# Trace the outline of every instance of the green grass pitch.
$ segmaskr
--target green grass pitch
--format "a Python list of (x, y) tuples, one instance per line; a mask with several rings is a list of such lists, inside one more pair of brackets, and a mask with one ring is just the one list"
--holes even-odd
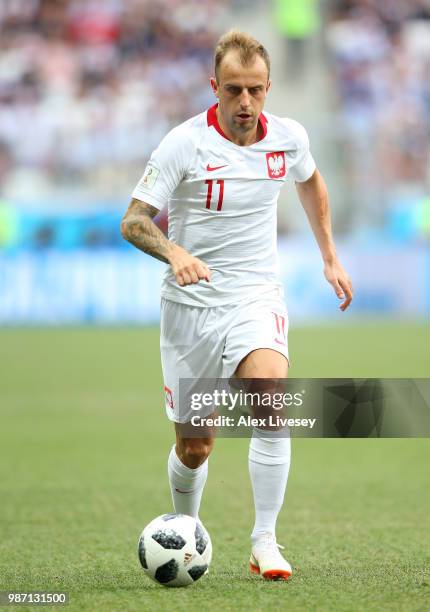
[[(429, 440), (294, 440), (292, 466), (286, 499), (278, 524), (278, 538), (295, 570), (289, 583), (268, 583), (248, 573), (249, 535), (254, 516), (247, 470), (247, 440), (219, 439), (210, 461), (209, 478), (200, 515), (212, 536), (214, 555), (210, 574), (192, 587), (169, 590), (147, 580), (138, 564), (136, 549), (139, 532), (153, 516), (172, 510), (166, 474), (166, 459), (173, 437), (162, 403), (157, 329), (84, 329), (8, 329), (0, 331), (0, 590), (34, 590), (69, 591), (69, 610), (146, 610), (151, 611), (262, 610), (416, 611), (430, 609), (430, 445)], [(429, 373), (430, 325), (386, 323), (295, 329), (291, 333), (292, 376), (365, 377), (427, 377)]]

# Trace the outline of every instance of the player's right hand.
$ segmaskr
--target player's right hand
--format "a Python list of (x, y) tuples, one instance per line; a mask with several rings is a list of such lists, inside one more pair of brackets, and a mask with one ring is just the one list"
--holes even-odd
[(184, 286), (198, 283), (201, 280), (205, 280), (209, 283), (211, 276), (210, 268), (201, 260), (191, 255), (184, 249), (175, 244), (169, 259), (169, 262), (177, 282), (179, 286)]

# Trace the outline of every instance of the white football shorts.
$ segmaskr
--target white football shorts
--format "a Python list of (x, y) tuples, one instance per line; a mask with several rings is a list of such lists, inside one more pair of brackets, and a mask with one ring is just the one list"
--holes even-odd
[[(248, 300), (244, 300), (237, 303), (213, 307), (198, 307), (171, 301), (163, 298), (161, 302), (160, 342), (165, 398), (166, 414), (171, 421), (182, 423), (189, 422), (194, 413), (189, 407), (179, 406), (179, 379), (209, 379), (230, 378), (243, 358), (255, 349), (268, 348), (275, 350), (288, 358), (288, 317), (286, 307), (280, 289), (275, 289), (268, 293)], [(198, 416), (205, 417), (213, 412), (213, 407), (208, 406), (206, 411), (200, 411)]]

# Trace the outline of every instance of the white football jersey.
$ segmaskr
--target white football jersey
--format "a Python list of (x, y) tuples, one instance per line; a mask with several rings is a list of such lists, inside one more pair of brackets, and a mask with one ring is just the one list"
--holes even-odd
[(259, 119), (262, 135), (260, 141), (248, 146), (237, 146), (224, 135), (217, 120), (216, 106), (186, 121), (169, 132), (151, 156), (144, 173), (131, 196), (161, 210), (168, 202), (169, 239), (206, 263), (211, 271), (211, 281), (180, 287), (168, 265), (163, 281), (162, 296), (170, 300), (196, 306), (210, 307), (236, 302), (247, 297), (281, 288), (277, 250), (277, 200), (281, 188), (288, 177), (300, 182), (309, 179), (315, 170), (315, 163), (309, 150), (309, 141), (305, 129), (293, 119), (282, 119), (269, 113), (262, 113)]

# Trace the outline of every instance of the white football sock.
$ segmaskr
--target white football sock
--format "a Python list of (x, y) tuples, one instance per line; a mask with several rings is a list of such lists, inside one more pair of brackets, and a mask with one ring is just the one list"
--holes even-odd
[(268, 438), (264, 437), (268, 435), (267, 431), (263, 434), (262, 430), (254, 429), (253, 435), (250, 442), (249, 455), (249, 470), (254, 495), (255, 513), (255, 523), (251, 537), (253, 545), (263, 533), (271, 533), (275, 535), (276, 520), (283, 503), (290, 465), (291, 449), (290, 438), (287, 431), (283, 432), (285, 437)]
[(168, 460), (168, 474), (172, 497), (175, 513), (181, 513), (197, 518), (203, 491), (207, 478), (208, 470), (208, 459), (196, 469), (189, 468), (181, 462), (176, 453), (176, 449), (174, 444), (170, 452)]

